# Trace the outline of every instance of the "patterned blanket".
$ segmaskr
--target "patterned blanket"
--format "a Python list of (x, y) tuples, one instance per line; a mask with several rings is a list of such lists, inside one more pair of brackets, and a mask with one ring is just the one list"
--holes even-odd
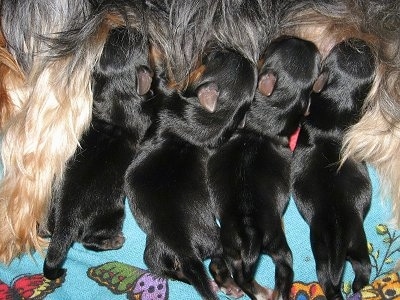
[[(201, 299), (190, 285), (180, 282), (155, 276), (147, 270), (142, 258), (145, 242), (145, 234), (141, 232), (127, 207), (124, 228), (126, 240), (123, 248), (114, 251), (96, 252), (87, 250), (77, 243), (71, 248), (64, 266), (67, 270), (64, 277), (56, 281), (48, 281), (42, 277), (43, 254), (35, 253), (31, 256), (27, 255), (15, 260), (8, 266), (0, 264), (0, 299), (54, 299), (58, 300), (93, 299), (99, 300), (124, 299), (146, 300), (165, 299)], [(367, 235), (370, 256), (373, 268), (369, 285), (360, 292), (352, 295), (351, 286), (353, 275), (350, 264), (346, 265), (342, 288), (345, 297), (352, 300), (365, 299), (371, 300), (384, 299), (400, 299), (400, 276), (392, 270), (400, 257), (400, 232), (390, 227), (390, 202), (379, 199), (378, 181), (374, 170), (370, 169), (373, 186), (373, 201), (371, 209), (364, 223)], [(316, 278), (315, 265), (310, 247), (308, 227), (299, 214), (292, 200), (284, 216), (285, 228), (288, 241), (293, 253), (295, 278), (292, 290), (294, 300), (321, 300), (325, 298)], [(274, 281), (274, 265), (269, 257), (263, 255), (255, 278), (265, 286), (272, 288)], [(223, 293), (219, 291), (220, 299), (228, 299)], [(243, 300), (249, 299), (244, 295)]]

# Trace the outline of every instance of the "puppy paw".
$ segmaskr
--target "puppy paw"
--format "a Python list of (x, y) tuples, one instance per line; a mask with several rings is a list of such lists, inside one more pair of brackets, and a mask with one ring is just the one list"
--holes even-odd
[(64, 276), (66, 272), (66, 269), (60, 268), (53, 268), (47, 267), (45, 264), (43, 272), (43, 276), (47, 279), (51, 280), (55, 280), (59, 278)]
[(117, 234), (117, 235), (105, 238), (104, 237), (100, 238), (98, 237), (95, 239), (93, 238), (90, 240), (83, 241), (83, 243), (84, 247), (90, 250), (98, 251), (115, 250), (120, 249), (123, 245), (125, 241), (125, 237), (121, 233)]
[(283, 299), (278, 291), (277, 293), (276, 291), (265, 287), (257, 283), (255, 283), (255, 285), (256, 289), (254, 294), (253, 295), (253, 299), (260, 300), (281, 300)]
[(99, 245), (101, 249), (106, 250), (113, 250), (118, 249), (122, 247), (125, 241), (125, 239), (123, 235), (121, 234), (117, 235), (117, 236), (102, 240)]
[(236, 299), (243, 297), (245, 294), (239, 286), (235, 283), (233, 279), (226, 279), (223, 284), (219, 287), (215, 281), (211, 281), (211, 285), (213, 289), (214, 293), (220, 291), (231, 298)]

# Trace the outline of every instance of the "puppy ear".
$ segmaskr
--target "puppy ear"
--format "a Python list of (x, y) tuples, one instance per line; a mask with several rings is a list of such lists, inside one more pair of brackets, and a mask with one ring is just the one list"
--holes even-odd
[(215, 83), (212, 83), (201, 86), (198, 90), (197, 93), (201, 106), (210, 112), (214, 112), (216, 107), (217, 101), (219, 96), (219, 92), (218, 87)]
[(313, 91), (316, 93), (320, 93), (321, 91), (325, 86), (327, 82), (328, 78), (328, 73), (326, 72), (322, 72), (319, 76), (315, 82), (313, 86)]
[(270, 71), (263, 75), (262, 75), (258, 83), (258, 89), (261, 93), (262, 94), (266, 96), (270, 96), (272, 93), (275, 87), (276, 81), (277, 79), (275, 75), (272, 71)]
[(152, 81), (152, 75), (150, 71), (145, 68), (140, 68), (137, 72), (137, 94), (141, 96), (146, 94), (150, 89)]

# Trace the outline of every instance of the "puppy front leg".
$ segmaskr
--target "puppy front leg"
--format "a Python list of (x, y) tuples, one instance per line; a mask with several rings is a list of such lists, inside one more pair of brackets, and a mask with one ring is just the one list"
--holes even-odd
[(60, 226), (61, 229), (56, 228), (52, 236), (47, 252), (43, 267), (44, 278), (45, 277), (51, 280), (54, 280), (64, 275), (65, 271), (62, 267), (62, 265), (67, 255), (69, 249), (72, 243), (74, 234), (69, 226), (64, 227)]

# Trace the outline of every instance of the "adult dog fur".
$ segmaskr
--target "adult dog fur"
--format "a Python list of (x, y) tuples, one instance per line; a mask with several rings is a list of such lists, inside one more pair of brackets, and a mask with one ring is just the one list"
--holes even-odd
[(5, 125), (9, 119), (13, 118), (21, 105), (18, 100), (23, 96), (18, 94), (23, 92), (24, 80), (24, 74), (14, 57), (9, 51), (6, 42), (2, 33), (0, 33), (0, 134), (4, 129)]
[[(308, 106), (311, 89), (318, 75), (320, 56), (315, 45), (307, 41), (287, 37), (273, 41), (262, 56), (262, 65), (259, 72), (258, 87), (254, 101), (246, 115), (244, 128), (238, 129), (230, 140), (217, 149), (210, 159), (208, 165), (208, 178), (211, 193), (221, 225), (221, 239), (224, 256), (236, 282), (253, 299), (267, 299), (270, 293), (255, 282), (254, 275), (260, 253), (269, 254), (276, 265), (274, 298), (289, 299), (293, 279), (292, 254), (286, 240), (281, 219), (290, 197), (290, 163), (292, 154), (289, 148), (288, 138), (296, 129)], [(215, 271), (215, 266), (211, 266), (211, 272)]]
[(95, 250), (119, 249), (123, 244), (122, 224), (124, 217), (124, 204), (125, 194), (123, 190), (124, 174), (136, 150), (137, 145), (150, 123), (151, 101), (143, 96), (149, 92), (151, 80), (151, 72), (148, 62), (148, 50), (147, 37), (136, 31), (128, 28), (117, 28), (111, 30), (99, 61), (93, 73), (93, 87), (94, 99), (93, 118), (89, 130), (83, 135), (76, 153), (69, 161), (61, 182), (54, 191), (49, 216), (48, 227), (52, 235), (44, 265), (44, 276), (50, 279), (56, 279), (63, 274), (62, 265), (71, 244), (76, 241), (81, 242), (87, 248)]
[(301, 214), (309, 225), (311, 245), (316, 263), (317, 277), (328, 299), (342, 299), (341, 288), (341, 279), (346, 258), (350, 261), (355, 273), (355, 279), (353, 283), (353, 292), (357, 291), (369, 283), (371, 269), (363, 221), (369, 209), (372, 195), (371, 185), (365, 164), (350, 159), (345, 161), (339, 169), (340, 155), (345, 130), (359, 120), (364, 100), (373, 82), (375, 73), (374, 56), (364, 41), (352, 39), (335, 45), (323, 62), (322, 72), (315, 85), (316, 92), (311, 97), (310, 114), (302, 125), (293, 157), (292, 178), (293, 196)]

